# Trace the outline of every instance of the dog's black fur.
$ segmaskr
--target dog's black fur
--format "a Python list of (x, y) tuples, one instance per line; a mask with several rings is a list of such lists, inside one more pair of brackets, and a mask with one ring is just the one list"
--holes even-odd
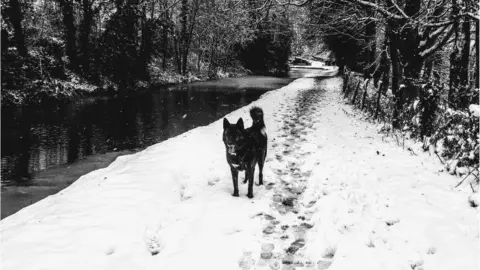
[(231, 124), (225, 117), (223, 124), (223, 141), (225, 145), (227, 161), (230, 166), (233, 181), (234, 191), (232, 196), (239, 197), (238, 184), (238, 171), (245, 171), (245, 184), (248, 180), (248, 198), (253, 198), (253, 187), (255, 166), (258, 164), (259, 170), (259, 185), (263, 185), (263, 168), (267, 152), (267, 136), (263, 116), (263, 110), (257, 106), (250, 109), (250, 116), (252, 117), (253, 123), (251, 127), (246, 129), (244, 128), (243, 119), (240, 117), (236, 124)]

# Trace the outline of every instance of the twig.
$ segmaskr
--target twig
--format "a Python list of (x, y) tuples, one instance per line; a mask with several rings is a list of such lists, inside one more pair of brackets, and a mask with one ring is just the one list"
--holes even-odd
[(469, 176), (473, 173), (472, 172), (476, 171), (474, 170), (471, 171), (470, 170), (466, 177), (465, 177), (453, 188), (456, 188), (465, 181), (468, 177)]
[[(478, 178), (477, 174), (473, 174), (473, 175), (476, 179), (477, 181), (476, 182), (480, 183), (480, 179)], [(478, 169), (473, 170), (476, 171), (478, 172)]]
[(353, 115), (349, 113), (348, 113), (343, 107), (342, 109), (346, 115), (351, 116)]
[(470, 182), (469, 184), (472, 190), (472, 192), (475, 192), (475, 190), (472, 183)]
[(413, 155), (418, 156), (411, 147), (407, 147), (407, 150), (411, 152)]
[(442, 164), (443, 165), (445, 165), (445, 161), (443, 161), (443, 160), (439, 155), (437, 151), (435, 150), (434, 152)]

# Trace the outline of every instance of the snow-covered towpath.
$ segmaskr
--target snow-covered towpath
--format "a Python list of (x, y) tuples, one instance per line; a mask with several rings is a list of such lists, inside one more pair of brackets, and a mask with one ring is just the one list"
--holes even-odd
[[(221, 137), (222, 120), (153, 146), (136, 154), (119, 158), (108, 167), (86, 175), (57, 195), (51, 196), (1, 221), (1, 269), (300, 269), (478, 269), (479, 237), (477, 210), (468, 206), (467, 195), (451, 188), (458, 180), (446, 174), (436, 173), (439, 165), (428, 155), (413, 156), (377, 133), (375, 127), (352, 117), (352, 111), (340, 98), (340, 78), (322, 79), (302, 78), (281, 89), (267, 93), (254, 104), (263, 107), (269, 140), (268, 156), (264, 171), (265, 186), (254, 186), (254, 200), (246, 198), (246, 185), (240, 186), (240, 198), (232, 197), (232, 182)], [(247, 127), (251, 124), (247, 106), (226, 116), (232, 122), (242, 116)]]

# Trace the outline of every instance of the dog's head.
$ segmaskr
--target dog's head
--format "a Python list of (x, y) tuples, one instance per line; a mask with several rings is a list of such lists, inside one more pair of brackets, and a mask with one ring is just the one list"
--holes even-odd
[(223, 126), (223, 139), (227, 152), (231, 155), (236, 155), (239, 148), (241, 148), (244, 143), (245, 138), (244, 129), (243, 119), (240, 117), (236, 124), (232, 124), (224, 117)]

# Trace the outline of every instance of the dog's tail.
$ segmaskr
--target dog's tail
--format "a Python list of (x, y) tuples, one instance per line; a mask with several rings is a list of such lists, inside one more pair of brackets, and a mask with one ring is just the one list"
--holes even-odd
[(261, 128), (265, 127), (264, 119), (263, 114), (263, 110), (259, 107), (255, 106), (250, 109), (250, 115), (253, 121), (253, 126)]

